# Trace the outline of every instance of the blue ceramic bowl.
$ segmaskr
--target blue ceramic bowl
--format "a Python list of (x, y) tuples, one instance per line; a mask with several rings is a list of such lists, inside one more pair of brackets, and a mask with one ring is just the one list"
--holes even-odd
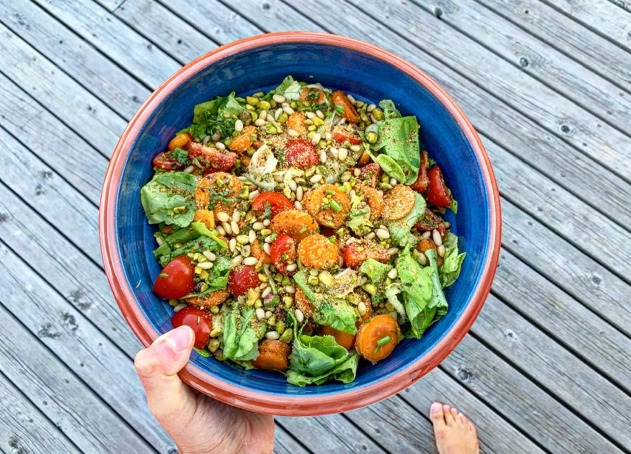
[(450, 353), (472, 325), (488, 294), (498, 260), (501, 224), (498, 192), (487, 155), (479, 139), (466, 117), (442, 89), (414, 66), (376, 47), (339, 36), (309, 33), (281, 33), (252, 37), (220, 48), (190, 63), (159, 87), (133, 118), (117, 145), (105, 181), (100, 212), (101, 244), (107, 274), (116, 299), (128, 323), (144, 345), (149, 345), (155, 338), (171, 329), (172, 308), (151, 291), (152, 283), (161, 270), (153, 255), (155, 228), (147, 223), (140, 203), (139, 190), (152, 176), (151, 160), (156, 153), (164, 149), (174, 133), (190, 124), (194, 105), (234, 90), (241, 96), (273, 88), (289, 73), (299, 80), (320, 82), (325, 86), (343, 90), (364, 101), (375, 102), (385, 98), (393, 99), (404, 115), (414, 115), (420, 120), (422, 141), (432, 157), (439, 163), (459, 204), (458, 215), (447, 214), (454, 233), (460, 237), (460, 248), (468, 253), (459, 280), (445, 292), (450, 305), (448, 314), (428, 330), (421, 340), (404, 340), (391, 356), (376, 365), (362, 364), (354, 382), (349, 384), (333, 382), (319, 386), (299, 387), (288, 384), (283, 375), (258, 370), (244, 371), (213, 359), (206, 359), (194, 353), (188, 366), (180, 375), (193, 387), (224, 402), (255, 411), (289, 415), (313, 415), (350, 410), (385, 398), (405, 388), (435, 367)]

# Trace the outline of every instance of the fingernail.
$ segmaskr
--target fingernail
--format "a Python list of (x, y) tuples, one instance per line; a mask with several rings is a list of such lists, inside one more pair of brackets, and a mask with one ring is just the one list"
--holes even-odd
[(440, 403), (436, 402), (435, 402), (431, 404), (430, 409), (430, 413), (433, 414), (437, 413), (441, 411), (442, 411), (442, 406)]
[(192, 342), (192, 337), (193, 333), (189, 326), (179, 326), (165, 335), (165, 340), (174, 351), (179, 352), (185, 350), (189, 347)]

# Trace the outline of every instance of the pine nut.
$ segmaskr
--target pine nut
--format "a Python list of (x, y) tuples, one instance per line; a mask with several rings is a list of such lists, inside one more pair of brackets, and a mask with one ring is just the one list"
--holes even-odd
[(230, 225), (233, 232), (233, 234), (237, 235), (240, 233), (240, 229), (237, 223), (233, 220)]
[(226, 213), (224, 212), (220, 212), (216, 214), (218, 220), (222, 222), (226, 222), (230, 220), (230, 216)]
[(244, 259), (242, 263), (245, 265), (249, 266), (253, 266), (257, 264), (258, 260), (257, 258), (253, 257), (248, 257)]
[(250, 231), (248, 235), (249, 243), (253, 244), (256, 240), (256, 234), (254, 230), (250, 230)]
[(280, 336), (278, 332), (276, 331), (270, 331), (265, 334), (266, 338), (271, 340), (275, 340), (279, 339)]
[(303, 312), (299, 309), (296, 309), (294, 313), (296, 318), (296, 320), (298, 323), (302, 323), (304, 320), (304, 316)]
[(289, 128), (288, 127), (287, 132), (290, 137), (298, 137), (299, 135), (298, 131), (297, 131), (293, 129)]
[(432, 238), (434, 242), (437, 246), (441, 246), (442, 244), (442, 238), (439, 231), (438, 230), (434, 230), (432, 234)]
[(229, 246), (230, 252), (234, 252), (236, 248), (236, 240), (235, 238), (231, 238), (229, 241)]
[(284, 103), (286, 100), (287, 99), (283, 96), (278, 94), (274, 94), (272, 98), (274, 101), (280, 104), (280, 103)]
[(235, 129), (237, 132), (241, 132), (242, 131), (244, 126), (242, 121), (239, 119), (238, 118), (235, 122)]

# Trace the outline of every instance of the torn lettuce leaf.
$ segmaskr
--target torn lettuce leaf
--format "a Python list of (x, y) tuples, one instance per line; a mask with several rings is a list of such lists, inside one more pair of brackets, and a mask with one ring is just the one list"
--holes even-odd
[(410, 254), (409, 249), (405, 249), (399, 256), (396, 263), (396, 267), (401, 284), (402, 293), (404, 302), (405, 313), (411, 325), (411, 332), (413, 337), (420, 338), (424, 332), (431, 323), (436, 313), (436, 309), (431, 307), (429, 303), (432, 298), (434, 284), (429, 276), (414, 258)]
[(303, 86), (290, 75), (288, 75), (281, 83), (280, 85), (273, 90), (274, 94), (284, 95), (286, 99), (293, 100), (298, 100), (300, 96), (300, 91)]
[(227, 359), (238, 361), (249, 361), (258, 358), (258, 343), (265, 333), (265, 325), (261, 323), (253, 323), (256, 318), (254, 309), (247, 309), (242, 315), (236, 306), (225, 316), (222, 346), (223, 356)]
[(395, 106), (393, 100), (385, 99), (381, 101), (380, 100), (379, 105), (383, 111), (385, 119), (401, 118), (401, 115), (399, 111)]
[(228, 96), (215, 98), (212, 100), (198, 104), (194, 108), (193, 122), (191, 126), (179, 132), (189, 131), (195, 137), (201, 140), (207, 135), (212, 135), (219, 132), (223, 137), (228, 137), (232, 134), (237, 117), (242, 113), (245, 108), (245, 103), (235, 97), (235, 92), (231, 92)]
[(366, 275), (375, 286), (379, 286), (386, 278), (388, 272), (392, 269), (391, 265), (382, 263), (370, 258), (369, 258), (360, 265), (359, 269), (360, 273)]
[[(417, 179), (420, 163), (419, 126), (417, 119), (413, 116), (390, 118), (384, 119), (379, 128), (379, 138), (376, 144), (373, 145), (372, 149), (381, 153), (377, 156), (375, 160), (382, 168), (386, 174), (403, 184), (411, 184)], [(388, 158), (379, 157), (386, 155)]]
[(467, 253), (459, 253), (458, 246), (458, 237), (451, 232), (447, 232), (446, 238), (443, 242), (445, 249), (445, 253), (443, 263), (440, 269), (440, 278), (443, 289), (453, 284), (458, 278), (460, 274), (462, 264)]
[(215, 230), (209, 230), (203, 223), (198, 221), (194, 221), (191, 225), (194, 231), (195, 231), (201, 235), (208, 237), (214, 240), (223, 249), (227, 249), (228, 245), (218, 236), (218, 232)]
[(407, 245), (414, 246), (418, 239), (411, 233), (411, 230), (419, 219), (424, 215), (426, 208), (426, 203), (423, 197), (419, 194), (415, 192), (416, 199), (415, 204), (411, 212), (403, 219), (389, 223), (387, 227), (393, 242), (400, 247), (404, 247)]
[(155, 174), (152, 180), (143, 186), (140, 191), (141, 195), (141, 203), (147, 217), (149, 224), (163, 223), (180, 227), (187, 227), (192, 222), (196, 208), (194, 200), (194, 192), (197, 182), (196, 176), (183, 172), (165, 172)]

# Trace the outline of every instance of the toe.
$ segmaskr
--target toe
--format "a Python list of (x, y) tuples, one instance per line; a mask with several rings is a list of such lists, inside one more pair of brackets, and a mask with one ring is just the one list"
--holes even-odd
[(430, 418), (433, 424), (436, 428), (445, 426), (445, 414), (443, 410), (443, 406), (439, 403), (435, 402), (430, 406)]
[(453, 424), (455, 420), (454, 421), (454, 416), (451, 411), (452, 409), (451, 407), (447, 405), (443, 405), (442, 408), (444, 415), (445, 422), (449, 425)]

